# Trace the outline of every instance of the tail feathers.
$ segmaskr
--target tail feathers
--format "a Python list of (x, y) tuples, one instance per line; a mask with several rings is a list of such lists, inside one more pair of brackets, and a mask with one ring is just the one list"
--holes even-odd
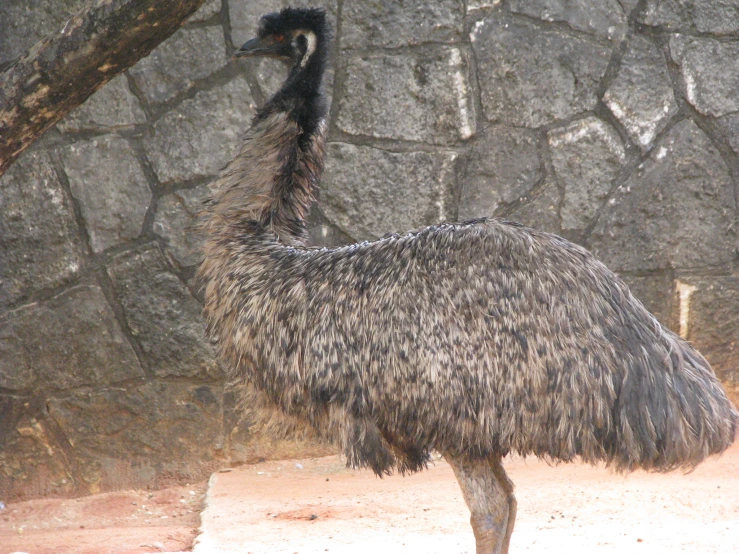
[(631, 368), (624, 381), (618, 403), (615, 447), (607, 461), (618, 470), (643, 469), (662, 472), (681, 468), (690, 470), (711, 455), (720, 454), (734, 442), (739, 426), (739, 413), (729, 400), (705, 359), (687, 343), (670, 333), (662, 371), (644, 371), (644, 366)]

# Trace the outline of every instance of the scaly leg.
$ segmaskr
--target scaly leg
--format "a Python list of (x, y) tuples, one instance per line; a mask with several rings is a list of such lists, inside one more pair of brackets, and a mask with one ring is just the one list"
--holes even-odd
[(445, 458), (451, 465), (462, 490), (464, 499), (471, 512), (471, 523), (476, 541), (476, 554), (507, 554), (516, 516), (517, 505), (513, 492), (513, 485), (502, 467), (500, 457), (473, 459), (469, 459), (445, 453)]

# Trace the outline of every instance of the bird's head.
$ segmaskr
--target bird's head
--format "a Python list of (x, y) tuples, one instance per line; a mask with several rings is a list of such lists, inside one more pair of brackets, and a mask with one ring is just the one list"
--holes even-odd
[(257, 37), (247, 42), (238, 50), (234, 53), (234, 57), (259, 56), (266, 56), (275, 57), (297, 66), (305, 67), (312, 58), (317, 55), (323, 55), (322, 48), (318, 51), (325, 43), (329, 31), (324, 10), (316, 8), (286, 8), (281, 11), (266, 15), (261, 18)]

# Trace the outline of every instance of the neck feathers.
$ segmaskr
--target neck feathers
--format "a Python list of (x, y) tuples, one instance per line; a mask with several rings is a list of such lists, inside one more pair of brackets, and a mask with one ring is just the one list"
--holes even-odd
[(326, 124), (323, 118), (318, 122), (313, 133), (307, 135), (289, 113), (281, 112), (263, 118), (255, 123), (249, 131), (238, 155), (232, 160), (212, 186), (215, 190), (205, 226), (210, 235), (232, 235), (248, 232), (273, 232), (284, 245), (303, 245), (307, 239), (304, 221), (312, 202), (322, 171), (325, 152)]
[(288, 112), (305, 134), (299, 138), (307, 141), (327, 115), (327, 109), (322, 89), (322, 81), (327, 59), (327, 53), (324, 38), (317, 36), (313, 31), (301, 31), (296, 36), (294, 40), (299, 43), (300, 49), (303, 53), (300, 59), (296, 60), (282, 88), (262, 107), (257, 116), (258, 120), (280, 112)]
[(281, 243), (288, 245), (304, 245), (307, 237), (304, 220), (311, 205), (323, 168), (327, 127), (326, 122), (326, 108), (322, 90), (322, 78), (326, 62), (325, 41), (313, 32), (305, 31), (297, 34), (295, 38), (302, 54), (295, 62), (285, 83), (278, 93), (260, 109), (244, 140), (240, 151), (211, 186), (215, 192), (206, 217), (205, 230), (212, 237), (226, 238), (245, 233), (273, 232)]

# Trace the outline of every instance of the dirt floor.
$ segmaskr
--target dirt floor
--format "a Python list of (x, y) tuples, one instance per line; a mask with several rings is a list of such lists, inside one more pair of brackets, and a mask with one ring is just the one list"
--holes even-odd
[[(260, 463), (219, 473), (212, 478), (202, 522), (205, 533), (197, 539), (194, 554), (276, 554), (340, 552), (383, 554), (413, 552), (459, 554), (475, 552), (468, 514), (449, 466), (439, 459), (428, 471), (408, 477), (375, 478), (369, 471), (347, 471), (338, 457)], [(667, 554), (677, 552), (739, 554), (739, 443), (719, 459), (710, 460), (690, 474), (655, 475), (638, 472), (624, 477), (603, 469), (571, 464), (552, 467), (533, 459), (506, 460), (506, 469), (516, 485), (519, 511), (510, 553), (580, 554), (589, 553)], [(150, 493), (145, 491), (111, 493), (71, 500), (43, 500), (12, 504), (0, 511), (0, 554), (19, 552), (31, 554), (123, 554), (182, 551), (190, 549), (200, 520), (205, 483)]]
[(100, 494), (81, 498), (62, 500), (58, 499), (36, 500), (7, 505), (0, 513), (0, 554), (19, 552), (31, 554), (131, 554), (190, 550), (200, 524), (200, 514), (203, 508), (206, 486), (204, 482), (193, 485), (156, 491), (128, 491)]
[[(320, 553), (385, 554), (420, 552), (427, 554), (473, 554), (474, 543), (466, 508), (450, 467), (441, 460), (427, 471), (412, 476), (377, 479), (370, 472), (346, 470), (338, 457), (310, 460), (271, 462), (241, 468), (212, 477), (203, 522), (204, 533), (195, 547), (195, 554), (316, 554)], [(535, 459), (505, 460), (506, 469), (517, 488), (518, 517), (509, 553), (583, 554), (592, 553), (664, 554), (677, 552), (739, 554), (739, 443), (722, 457), (705, 463), (691, 473), (618, 475), (602, 468), (568, 463), (553, 467)]]

